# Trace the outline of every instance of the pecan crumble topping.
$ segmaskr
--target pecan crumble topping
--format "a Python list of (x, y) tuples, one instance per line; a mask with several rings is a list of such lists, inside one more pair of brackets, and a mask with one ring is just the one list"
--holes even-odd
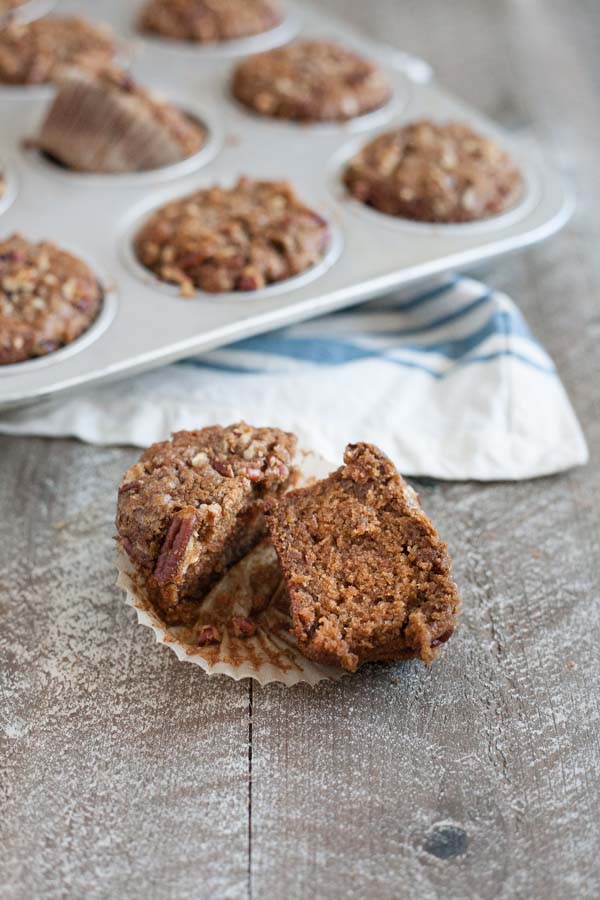
[(491, 139), (479, 134), (466, 125), (456, 122), (441, 124), (422, 120), (379, 135), (365, 146), (349, 163), (344, 174), (344, 183), (352, 195), (362, 202), (390, 215), (430, 222), (467, 222), (498, 214), (513, 204), (522, 184), (521, 174), (506, 152)]
[(288, 45), (250, 57), (239, 64), (235, 71), (232, 86), (233, 95), (242, 103), (261, 115), (306, 121), (329, 120), (346, 120), (382, 106), (391, 96), (391, 88), (387, 79), (376, 65), (357, 54), (331, 41), (317, 40), (299, 40)]
[(283, 15), (279, 0), (149, 0), (143, 8), (139, 21), (139, 31), (157, 35), (167, 38), (204, 43), (214, 43), (258, 34), (277, 26), (282, 21)]
[(139, 261), (163, 281), (179, 285), (183, 296), (193, 296), (195, 289), (211, 292), (252, 291), (301, 273), (321, 260), (328, 246), (329, 230), (326, 221), (302, 203), (288, 182), (262, 181), (242, 177), (233, 188), (212, 187), (172, 202), (156, 211), (135, 237), (135, 249)]
[(48, 16), (29, 23), (13, 22), (0, 31), (0, 82), (15, 84), (36, 84), (49, 82), (55, 79), (65, 64), (93, 68), (109, 63), (115, 52), (115, 43), (111, 32), (106, 26), (92, 23), (81, 17), (70, 17)]
[(203, 598), (214, 583), (264, 536), (263, 504), (266, 498), (276, 496), (287, 488), (294, 474), (293, 459), (297, 442), (293, 435), (272, 428), (255, 428), (241, 422), (228, 427), (213, 426), (196, 431), (177, 432), (170, 440), (152, 445), (125, 475), (119, 489), (116, 520), (118, 539), (132, 561), (146, 578), (152, 600), (167, 623), (189, 622), (193, 619)]
[(17, 234), (0, 243), (0, 365), (14, 363), (48, 354), (71, 342), (87, 330), (98, 314), (102, 300), (102, 292), (94, 274), (84, 262), (50, 242), (31, 243)]

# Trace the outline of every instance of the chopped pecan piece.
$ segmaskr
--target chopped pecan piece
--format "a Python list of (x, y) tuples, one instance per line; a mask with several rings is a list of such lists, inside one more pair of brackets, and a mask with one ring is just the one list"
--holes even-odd
[(247, 638), (252, 637), (256, 633), (257, 627), (256, 623), (246, 617), (240, 616), (233, 616), (231, 619), (231, 625), (235, 636), (239, 638)]
[(180, 581), (184, 573), (183, 569), (189, 542), (193, 535), (198, 519), (197, 511), (193, 508), (185, 508), (176, 514), (172, 520), (166, 535), (154, 572), (154, 577), (159, 584), (163, 584)]
[(219, 629), (215, 626), (210, 624), (202, 627), (198, 637), (198, 646), (202, 647), (205, 646), (220, 643), (222, 639), (222, 635)]

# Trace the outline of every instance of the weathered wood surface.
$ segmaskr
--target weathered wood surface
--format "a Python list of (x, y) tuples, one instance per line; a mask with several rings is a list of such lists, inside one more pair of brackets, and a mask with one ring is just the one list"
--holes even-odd
[(519, 485), (419, 485), (425, 505), (449, 541), (464, 602), (462, 626), (441, 663), (426, 671), (415, 663), (367, 670), (336, 685), (286, 690), (205, 678), (197, 668), (183, 666), (135, 622), (115, 590), (111, 541), (115, 486), (134, 451), (85, 447), (74, 442), (0, 439), (1, 724), (0, 896), (11, 898), (50, 897), (409, 898), (588, 898), (600, 896), (600, 649), (600, 363), (596, 344), (600, 336), (600, 181), (597, 176), (600, 141), (600, 11), (595, 0), (494, 0), (419, 0), (327, 0), (326, 6), (347, 15), (375, 36), (426, 56), (448, 86), (543, 147), (573, 180), (581, 202), (574, 223), (557, 240), (491, 268), (488, 280), (517, 297), (535, 331), (553, 355), (588, 434), (593, 462), (584, 470)]

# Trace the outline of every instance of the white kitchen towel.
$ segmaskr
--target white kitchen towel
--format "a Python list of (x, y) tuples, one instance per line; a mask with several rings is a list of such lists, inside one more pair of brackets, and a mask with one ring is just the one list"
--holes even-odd
[(587, 449), (581, 429), (551, 359), (532, 335), (513, 300), (473, 279), (458, 276), (408, 295), (391, 295), (356, 308), (252, 338), (133, 378), (117, 385), (109, 384), (44, 407), (14, 411), (0, 418), (1, 433), (77, 437), (90, 443), (147, 445), (168, 436), (172, 431), (246, 419), (250, 424), (279, 426), (297, 433), (301, 445), (337, 462), (347, 442), (367, 440), (387, 451), (403, 473), (450, 479), (522, 479), (552, 473), (587, 462)]

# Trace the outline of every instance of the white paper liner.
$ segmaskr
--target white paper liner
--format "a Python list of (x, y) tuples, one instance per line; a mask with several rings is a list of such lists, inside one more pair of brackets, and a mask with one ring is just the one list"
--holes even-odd
[[(285, 602), (281, 602), (282, 594), (276, 554), (269, 541), (265, 540), (228, 571), (209, 593), (200, 606), (197, 622), (189, 626), (167, 626), (149, 601), (139, 574), (125, 552), (120, 548), (117, 557), (118, 578), (117, 586), (124, 590), (126, 602), (136, 610), (138, 623), (153, 630), (157, 641), (169, 647), (179, 659), (199, 666), (209, 675), (226, 675), (236, 680), (249, 677), (263, 685), (275, 682), (290, 686), (300, 683), (314, 685), (323, 680), (338, 680), (348, 673), (341, 669), (319, 664), (307, 659), (299, 650), (295, 638), (290, 634), (291, 620)], [(302, 453), (298, 463), (302, 471), (300, 485), (325, 476), (336, 467), (314, 454)], [(251, 637), (239, 638), (234, 635), (230, 623), (232, 616), (248, 617), (251, 612), (258, 631)], [(206, 624), (217, 625), (223, 637), (220, 643), (199, 647), (197, 638), (201, 629)]]

